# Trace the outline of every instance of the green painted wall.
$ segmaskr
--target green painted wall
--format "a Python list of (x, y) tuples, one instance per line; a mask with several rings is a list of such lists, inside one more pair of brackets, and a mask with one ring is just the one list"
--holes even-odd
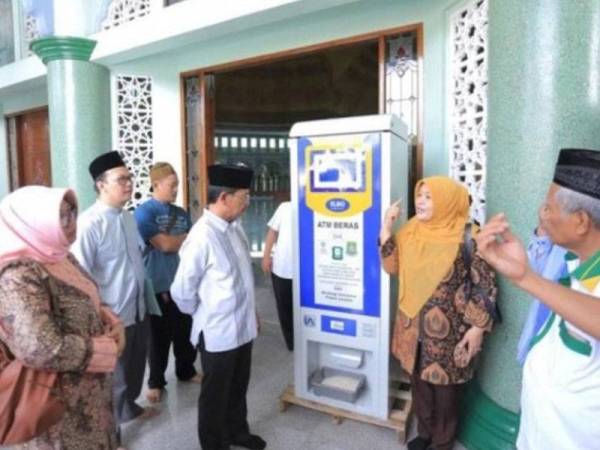
[(37, 82), (33, 82), (14, 90), (14, 91), (7, 95), (3, 95), (0, 100), (4, 114), (11, 115), (22, 111), (41, 107), (47, 105), (48, 99), (45, 81), (41, 80)]
[[(488, 158), (488, 183), (487, 187), (488, 215), (504, 211), (519, 234), (526, 241), (537, 222), (537, 209), (551, 180), (558, 150), (562, 147), (583, 147), (600, 149), (600, 0), (580, 0), (573, 2), (558, 0), (508, 0), (496, 1), (490, 0)], [(521, 371), (515, 359), (517, 341), (529, 303), (525, 294), (501, 280), (501, 302), (505, 320), (488, 342), (479, 379), (483, 391), (500, 405), (514, 411), (518, 410)]]

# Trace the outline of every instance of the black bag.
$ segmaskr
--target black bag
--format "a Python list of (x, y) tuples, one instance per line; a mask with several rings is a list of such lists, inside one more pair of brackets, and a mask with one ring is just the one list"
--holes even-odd
[(464, 244), (462, 248), (462, 254), (465, 265), (469, 275), (467, 279), (467, 283), (465, 295), (465, 298), (469, 299), (476, 295), (480, 295), (484, 302), (485, 307), (495, 323), (502, 323), (502, 314), (496, 302), (492, 302), (489, 297), (479, 286), (475, 286), (472, 282), (471, 275), (471, 268), (472, 256), (475, 250), (472, 239), (472, 223), (467, 223), (465, 227), (464, 240)]

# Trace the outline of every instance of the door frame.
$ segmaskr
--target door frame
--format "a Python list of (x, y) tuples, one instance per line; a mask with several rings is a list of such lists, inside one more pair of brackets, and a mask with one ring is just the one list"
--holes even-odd
[(384, 113), (386, 96), (385, 87), (385, 58), (386, 54), (385, 41), (387, 36), (408, 32), (416, 32), (416, 53), (419, 73), (418, 84), (418, 96), (417, 135), (415, 161), (415, 179), (421, 179), (423, 171), (423, 80), (424, 36), (423, 22), (381, 30), (323, 42), (316, 44), (294, 48), (209, 66), (180, 73), (179, 79), (180, 85), (180, 100), (182, 143), (181, 153), (182, 161), (182, 174), (186, 182), (182, 184), (183, 204), (187, 206), (189, 201), (187, 146), (185, 80), (190, 77), (197, 76), (200, 82), (200, 93), (201, 110), (199, 128), (199, 136), (195, 146), (200, 151), (198, 174), (201, 180), (200, 195), (202, 203), (206, 205), (207, 191), (207, 185), (206, 181), (207, 168), (214, 160), (214, 129), (215, 119), (214, 78), (215, 74), (267, 64), (319, 52), (325, 50), (372, 41), (378, 41), (378, 114)]
[[(3, 115), (7, 132), (7, 154), (9, 185), (9, 190), (12, 191), (18, 188), (22, 181), (20, 178), (20, 158), (22, 153), (20, 137), (18, 131), (18, 123), (19, 118), (27, 114), (33, 113), (41, 111), (46, 111), (49, 120), (50, 118), (48, 105), (43, 105)], [(12, 145), (10, 137), (11, 133), (11, 128), (14, 128), (15, 133), (14, 140), (14, 146)], [(50, 146), (50, 136), (48, 136), (48, 143)], [(50, 166), (50, 178), (52, 172)]]

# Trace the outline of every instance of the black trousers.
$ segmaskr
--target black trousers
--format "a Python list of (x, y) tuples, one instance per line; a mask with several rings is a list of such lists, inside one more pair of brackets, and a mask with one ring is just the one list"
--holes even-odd
[[(411, 377), (413, 400), (413, 410), (418, 420), (418, 436), (431, 439), (431, 450), (453, 450), (459, 419), (459, 406), (463, 385), (459, 384), (441, 385), (432, 384), (421, 379), (418, 360)], [(418, 354), (421, 349), (419, 345)]]
[(221, 352), (210, 352), (206, 350), (203, 335), (201, 335), (199, 344), (203, 373), (202, 386), (198, 404), (198, 427), (199, 439), (203, 450), (220, 450), (227, 447), (232, 440), (249, 436), (249, 426), (247, 420), (247, 408), (246, 397), (250, 376), (252, 348), (252, 342), (246, 344), (232, 350)]
[(160, 293), (156, 297), (163, 316), (150, 315), (150, 344), (149, 359), (150, 373), (147, 386), (152, 389), (163, 388), (166, 384), (165, 373), (168, 363), (170, 346), (172, 342), (175, 359), (175, 372), (178, 379), (184, 381), (191, 379), (196, 373), (194, 366), (197, 353), (190, 341), (190, 336), (192, 324), (192, 318), (188, 315), (181, 313), (175, 303), (167, 292), (169, 300), (167, 302)]
[(294, 345), (293, 318), (293, 290), (292, 279), (282, 278), (272, 273), (271, 273), (274, 292), (277, 308), (281, 328), (288, 350), (293, 351)]

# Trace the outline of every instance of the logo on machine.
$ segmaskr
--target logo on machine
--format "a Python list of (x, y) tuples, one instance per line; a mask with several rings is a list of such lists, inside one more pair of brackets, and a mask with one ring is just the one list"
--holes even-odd
[(314, 192), (364, 192), (366, 185), (366, 151), (361, 148), (348, 148), (344, 150), (330, 149), (315, 149), (311, 156), (310, 177), (311, 175), (311, 190)]
[(304, 315), (303, 320), (304, 325), (307, 327), (314, 328), (316, 325), (316, 321), (314, 317), (315, 316), (308, 315)]
[(348, 210), (350, 206), (350, 204), (347, 200), (340, 198), (335, 198), (328, 200), (326, 203), (326, 208), (331, 211), (334, 212), (342, 212)]

